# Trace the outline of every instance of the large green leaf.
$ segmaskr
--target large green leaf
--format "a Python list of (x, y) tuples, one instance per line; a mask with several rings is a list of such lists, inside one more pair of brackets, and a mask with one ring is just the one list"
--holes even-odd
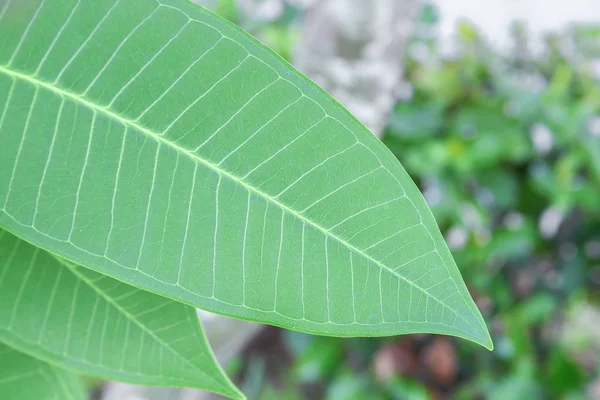
[(84, 400), (88, 398), (78, 377), (44, 362), (28, 356), (0, 343), (0, 397), (4, 400), (21, 400), (25, 399), (48, 400)]
[(320, 89), (244, 32), (192, 3), (173, 0), (102, 1), (15, 0), (6, 2), (0, 22), (0, 137), (3, 153), (0, 163), (0, 223), (11, 231), (70, 260), (132, 284), (211, 311), (313, 333), (332, 335), (389, 335), (414, 332), (434, 332), (466, 337), (491, 348), (491, 341), (481, 315), (473, 303), (432, 216), (419, 191), (391, 153), (370, 132)]
[(243, 398), (215, 361), (193, 308), (135, 288), (108, 277), (69, 263), (27, 243), (4, 231), (0, 231), (0, 334), (0, 340), (19, 350), (64, 368), (99, 377), (153, 385), (196, 387), (220, 393), (233, 398)]

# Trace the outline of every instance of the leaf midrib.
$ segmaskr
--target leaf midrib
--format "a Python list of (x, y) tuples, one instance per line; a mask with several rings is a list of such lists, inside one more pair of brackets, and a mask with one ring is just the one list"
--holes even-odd
[(67, 97), (81, 104), (95, 112), (99, 112), (139, 131), (159, 143), (167, 146), (214, 171), (218, 174), (224, 176), (277, 206), (284, 211), (307, 223), (361, 256), (374, 263), (382, 269), (412, 286), (452, 312), (458, 317), (477, 330), (478, 328), (458, 312), (434, 296), (425, 289), (408, 279), (397, 273), (389, 267), (360, 250), (335, 234), (270, 196), (259, 189), (248, 184), (243, 180), (215, 164), (168, 140), (134, 121), (121, 116), (108, 108), (100, 106), (88, 100), (77, 94), (44, 81), (33, 75), (26, 74), (10, 69), (5, 66), (0, 66), (0, 71), (13, 79), (20, 79), (36, 86), (40, 86), (57, 94), (62, 97)]

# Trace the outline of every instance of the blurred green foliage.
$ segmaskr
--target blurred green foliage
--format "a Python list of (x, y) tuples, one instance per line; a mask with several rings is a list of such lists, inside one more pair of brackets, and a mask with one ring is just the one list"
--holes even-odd
[[(425, 6), (407, 55), (408, 95), (397, 104), (383, 139), (422, 189), (451, 248), (472, 293), (489, 324), (497, 348), (491, 353), (462, 340), (421, 335), (376, 339), (343, 339), (316, 337), (269, 327), (245, 352), (239, 364), (238, 378), (251, 399), (439, 399), (600, 399), (600, 66), (600, 27), (579, 26), (545, 38), (543, 52), (533, 52), (524, 24), (512, 25), (512, 49), (498, 54), (467, 21), (459, 23), (456, 51), (445, 57), (433, 32), (438, 19), (434, 8)], [(235, 10), (232, 0), (227, 2), (229, 16), (289, 60), (292, 54), (298, 11), (288, 6), (281, 18), (268, 23), (249, 20)]]

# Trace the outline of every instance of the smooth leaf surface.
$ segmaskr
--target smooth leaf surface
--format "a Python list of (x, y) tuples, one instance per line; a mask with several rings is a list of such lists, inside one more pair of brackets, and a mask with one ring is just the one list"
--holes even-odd
[(44, 362), (19, 352), (4, 344), (0, 343), (0, 395), (3, 400), (21, 400), (25, 399), (48, 400), (84, 400), (88, 398), (79, 378), (74, 374), (64, 371)]
[(154, 385), (195, 387), (220, 393), (233, 398), (243, 397), (234, 387), (214, 359), (193, 308), (141, 290), (58, 258), (4, 231), (0, 231), (0, 332), (0, 341), (38, 358), (80, 373), (105, 378)]
[(492, 344), (484, 322), (468, 292), (432, 216), (419, 191), (392, 154), (370, 132), (320, 89), (244, 32), (192, 3), (173, 0), (108, 1), (42, 0), (12, 1), (5, 3), (0, 22), (0, 137), (4, 150), (0, 163), (0, 223), (12, 232), (70, 260), (132, 284), (214, 312), (318, 334), (350, 336), (369, 336), (419, 332), (442, 333), (465, 337), (491, 348)]

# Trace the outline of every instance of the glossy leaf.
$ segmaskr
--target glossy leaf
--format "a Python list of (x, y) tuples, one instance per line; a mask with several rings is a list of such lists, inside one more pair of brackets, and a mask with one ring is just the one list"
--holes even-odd
[(370, 132), (320, 89), (244, 32), (192, 3), (174, 0), (109, 1), (41, 0), (24, 2), (8, 1), (2, 13), (0, 47), (0, 135), (4, 154), (0, 161), (0, 224), (20, 236), (77, 263), (132, 284), (214, 312), (318, 334), (349, 336), (376, 336), (415, 332), (442, 333), (465, 337), (491, 348), (491, 341), (481, 315), (473, 303), (432, 216), (419, 191), (392, 154)]
[(83, 374), (152, 385), (196, 387), (220, 393), (233, 398), (243, 397), (234, 387), (215, 361), (201, 328), (193, 308), (135, 288), (108, 277), (69, 263), (27, 243), (4, 231), (0, 231), (0, 332), (0, 341), (40, 359)]
[(25, 399), (48, 400), (84, 400), (88, 398), (82, 384), (76, 375), (59, 369), (49, 364), (21, 353), (4, 344), (0, 343), (0, 395), (3, 400), (20, 400)]

